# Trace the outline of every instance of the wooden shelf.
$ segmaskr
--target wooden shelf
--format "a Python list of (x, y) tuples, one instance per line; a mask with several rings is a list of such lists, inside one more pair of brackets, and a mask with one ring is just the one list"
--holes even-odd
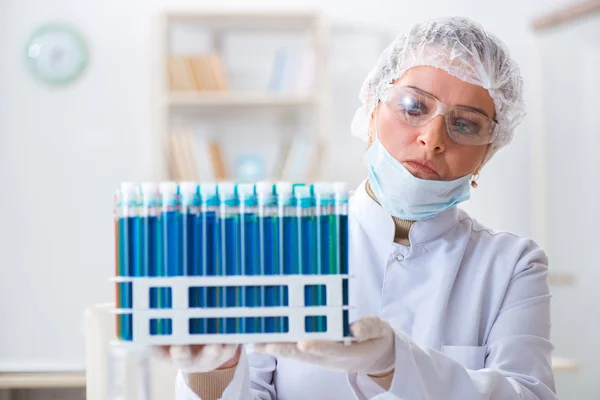
[(291, 94), (282, 93), (230, 92), (182, 92), (180, 93), (171, 93), (168, 98), (168, 104), (173, 107), (190, 106), (302, 106), (316, 104), (318, 98), (313, 95)]
[(552, 357), (552, 367), (555, 372), (579, 372), (579, 364), (574, 360), (562, 357)]
[(262, 30), (269, 29), (285, 30), (304, 29), (312, 27), (323, 15), (319, 12), (256, 12), (252, 11), (244, 12), (217, 12), (173, 11), (167, 13), (165, 16), (168, 21), (174, 22), (197, 23), (202, 23), (203, 27), (210, 29), (258, 29)]
[(563, 8), (544, 15), (534, 19), (531, 25), (535, 31), (539, 31), (559, 26), (577, 20), (595, 13), (600, 12), (600, 1), (596, 0), (587, 0), (583, 1), (579, 1), (574, 4), (571, 4)]
[(20, 389), (43, 388), (82, 388), (86, 386), (86, 379), (85, 372), (81, 371), (73, 372), (18, 372), (12, 373), (0, 372), (0, 389)]

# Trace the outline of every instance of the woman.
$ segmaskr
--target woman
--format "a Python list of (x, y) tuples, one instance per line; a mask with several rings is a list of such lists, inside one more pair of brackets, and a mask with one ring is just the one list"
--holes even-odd
[(514, 129), (523, 118), (522, 80), (503, 43), (466, 18), (437, 19), (417, 25), (387, 48), (364, 84), (360, 95), (363, 105), (356, 114), (352, 126), (353, 133), (370, 141), (364, 159), (369, 171), (368, 179), (360, 185), (350, 202), (350, 272), (354, 277), (350, 291), (355, 312), (351, 329), (356, 341), (350, 345), (319, 341), (255, 345), (251, 352), (233, 345), (221, 345), (163, 348), (159, 350), (183, 369), (178, 378), (178, 398), (183, 399), (352, 399), (556, 399), (551, 365), (550, 308), (546, 254), (530, 240), (488, 229), (455, 206), (469, 198), (470, 188), (476, 186), (480, 170), (494, 154), (511, 140)]

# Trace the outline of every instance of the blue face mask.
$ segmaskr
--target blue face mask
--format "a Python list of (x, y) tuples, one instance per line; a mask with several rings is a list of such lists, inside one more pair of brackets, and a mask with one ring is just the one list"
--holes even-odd
[(414, 176), (384, 148), (378, 138), (366, 152), (363, 159), (369, 170), (369, 182), (374, 193), (382, 206), (388, 213), (401, 219), (416, 221), (430, 218), (470, 198), (470, 175), (451, 181), (422, 180)]

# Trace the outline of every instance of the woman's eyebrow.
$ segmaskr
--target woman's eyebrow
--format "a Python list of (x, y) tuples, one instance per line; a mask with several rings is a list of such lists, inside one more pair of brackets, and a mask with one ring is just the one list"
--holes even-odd
[[(477, 112), (486, 116), (486, 117), (490, 118), (490, 117), (486, 111), (482, 109), (476, 107), (465, 105), (458, 105), (455, 107), (466, 109)], [(439, 101), (439, 99), (434, 95), (430, 93), (415, 86), (408, 85), (405, 87), (411, 88), (416, 91), (421, 93), (422, 94), (430, 96), (434, 98)]]

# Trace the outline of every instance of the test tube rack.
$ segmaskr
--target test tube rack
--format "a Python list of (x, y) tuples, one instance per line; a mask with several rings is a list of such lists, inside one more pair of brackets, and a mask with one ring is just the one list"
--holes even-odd
[(142, 345), (285, 342), (313, 339), (340, 341), (349, 341), (348, 264), (348, 222), (347, 213), (348, 193), (343, 183), (302, 184), (258, 182), (254, 184), (174, 182), (137, 184), (121, 184), (115, 196), (115, 236), (116, 258), (115, 284), (117, 337), (122, 341)]

